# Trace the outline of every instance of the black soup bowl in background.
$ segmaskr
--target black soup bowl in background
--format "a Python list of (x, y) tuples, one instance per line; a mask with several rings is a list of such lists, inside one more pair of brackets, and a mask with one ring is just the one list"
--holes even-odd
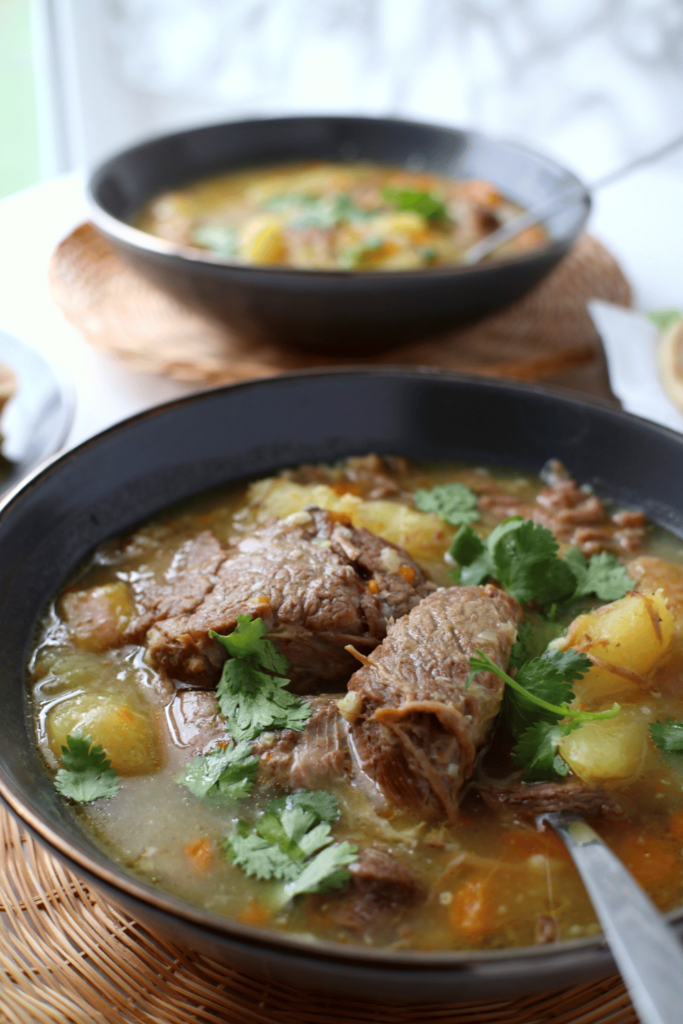
[[(370, 354), (471, 322), (516, 300), (541, 280), (571, 248), (585, 224), (590, 206), (589, 195), (575, 176), (552, 160), (512, 142), (494, 140), (479, 133), (397, 120), (348, 117), (298, 117), (234, 122), (193, 129), (155, 139), (115, 155), (92, 174), (88, 190), (91, 220), (127, 262), (167, 291), (219, 319), (243, 335), (262, 341), (285, 343), (328, 355)], [(212, 253), (169, 242), (130, 226), (132, 218), (151, 197), (215, 174), (311, 159), (371, 162), (430, 171), (456, 178), (481, 178), (491, 181), (507, 198), (527, 207), (575, 187), (577, 196), (546, 220), (549, 239), (546, 245), (516, 256), (471, 266), (441, 266), (413, 271), (328, 271), (233, 264)]]
[[(199, 909), (139, 879), (113, 862), (84, 832), (55, 789), (36, 747), (27, 699), (26, 666), (39, 616), (70, 573), (96, 546), (176, 502), (217, 485), (274, 472), (289, 465), (371, 452), (401, 454), (414, 459), (448, 459), (538, 471), (549, 457), (560, 457), (576, 477), (628, 506), (643, 508), (648, 515), (683, 537), (683, 437), (610, 408), (535, 388), (429, 371), (348, 371), (292, 375), (219, 389), (163, 405), (121, 423), (54, 460), (6, 499), (0, 510), (0, 730), (0, 795), (48, 848), (115, 903), (172, 941), (259, 976), (327, 991), (417, 1003), (504, 998), (530, 991), (583, 983), (614, 971), (614, 964), (600, 936), (532, 948), (471, 952), (407, 952), (308, 942), (294, 935), (249, 926)], [(682, 908), (669, 917), (683, 928)]]

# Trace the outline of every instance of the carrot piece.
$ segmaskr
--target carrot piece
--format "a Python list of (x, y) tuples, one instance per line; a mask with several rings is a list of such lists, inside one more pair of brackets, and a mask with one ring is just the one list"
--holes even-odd
[(331, 484), (331, 488), (337, 496), (342, 496), (346, 494), (350, 494), (358, 496), (360, 495), (360, 490), (356, 485), (342, 483)]
[(669, 839), (663, 838), (651, 833), (634, 831), (625, 837), (616, 850), (619, 857), (641, 885), (647, 889), (673, 881), (681, 869), (680, 857), (674, 843)]
[(401, 576), (409, 583), (413, 581), (415, 577), (415, 571), (412, 567), (405, 565), (400, 566), (398, 571)]
[(237, 916), (237, 920), (245, 924), (258, 926), (266, 924), (271, 917), (270, 913), (265, 906), (255, 899), (250, 899), (249, 903), (243, 908)]
[(457, 892), (448, 908), (450, 923), (458, 931), (470, 936), (480, 935), (490, 930), (494, 922), (494, 909), (490, 886), (486, 878), (474, 877), (466, 881)]
[(372, 594), (379, 594), (379, 585), (375, 579), (370, 579), (367, 583), (367, 587), (368, 591)]
[(683, 811), (678, 811), (671, 816), (669, 827), (669, 832), (671, 836), (679, 842), (683, 843)]
[(206, 838), (202, 838), (188, 843), (182, 848), (188, 857), (197, 871), (201, 873), (207, 870), (211, 863), (213, 858), (212, 843)]

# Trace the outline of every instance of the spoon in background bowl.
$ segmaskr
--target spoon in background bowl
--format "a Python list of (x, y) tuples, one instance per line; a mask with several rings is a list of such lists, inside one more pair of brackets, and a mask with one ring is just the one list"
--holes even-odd
[[(500, 227), (465, 251), (462, 261), (467, 265), (474, 265), (496, 250), (503, 244), (521, 233), (528, 228), (541, 222), (549, 215), (556, 212), (568, 203), (576, 200), (583, 193), (584, 185), (577, 184), (560, 191), (550, 198), (532, 207)], [(591, 195), (603, 188), (625, 177), (630, 173), (667, 155), (683, 145), (683, 133), (658, 148), (638, 157), (595, 181), (586, 188)]]
[(610, 948), (642, 1024), (679, 1024), (683, 1018), (683, 949), (662, 916), (623, 864), (598, 835), (580, 816), (571, 811), (545, 813), (537, 818), (539, 829), (549, 825), (560, 835), (573, 859), (590, 897)]

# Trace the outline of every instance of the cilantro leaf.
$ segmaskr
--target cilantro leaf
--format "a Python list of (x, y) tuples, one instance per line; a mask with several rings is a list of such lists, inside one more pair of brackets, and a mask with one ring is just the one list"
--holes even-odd
[(648, 311), (646, 315), (655, 325), (662, 332), (666, 331), (670, 327), (679, 320), (683, 318), (683, 314), (679, 309), (671, 308), (664, 308), (664, 309)]
[(80, 803), (91, 802), (102, 797), (111, 798), (119, 791), (118, 776), (101, 745), (94, 745), (91, 736), (83, 737), (81, 730), (66, 736), (66, 746), (62, 746), (60, 760), (63, 767), (59, 770), (55, 779), (55, 788), (64, 796)]
[(576, 580), (576, 588), (571, 599), (594, 594), (601, 600), (609, 602), (618, 600), (626, 595), (633, 586), (633, 581), (628, 575), (625, 568), (612, 553), (606, 552), (593, 555), (587, 560), (578, 548), (572, 547), (565, 555), (563, 561), (571, 570)]
[(251, 791), (259, 765), (258, 759), (252, 755), (252, 746), (244, 741), (236, 744), (232, 740), (229, 744), (215, 747), (208, 754), (196, 757), (185, 766), (182, 772), (176, 776), (175, 781), (185, 786), (197, 797), (217, 796), (231, 800), (238, 800), (248, 796)]
[(416, 508), (424, 512), (433, 512), (441, 519), (452, 525), (465, 525), (477, 521), (481, 518), (478, 508), (478, 496), (459, 481), (435, 486), (429, 490), (419, 489), (415, 491), (413, 497)]
[[(449, 552), (452, 558), (461, 565), (467, 567), (477, 560), (485, 558), (488, 554), (486, 546), (477, 533), (467, 525), (463, 525), (455, 535)], [(494, 566), (491, 564), (491, 572)]]
[[(586, 712), (573, 710), (567, 703), (555, 704), (547, 700), (543, 697), (525, 688), (518, 680), (525, 666), (520, 667), (516, 678), (509, 675), (494, 662), (481, 650), (477, 649), (474, 657), (470, 657), (470, 673), (465, 685), (465, 689), (475, 675), (482, 671), (494, 673), (521, 696), (531, 703), (560, 718), (569, 717), (578, 721), (589, 721), (606, 719), (615, 717), (620, 711), (619, 705), (615, 703), (611, 709), (601, 712)], [(580, 678), (578, 664), (571, 659), (565, 669), (574, 680)], [(548, 652), (549, 654), (572, 655), (576, 658), (583, 659), (591, 665), (586, 657), (570, 650), (563, 652)], [(540, 661), (544, 659), (534, 659)]]
[(299, 874), (298, 865), (277, 844), (273, 844), (250, 829), (248, 823), (240, 822), (237, 833), (224, 841), (223, 848), (227, 859), (244, 870), (247, 875), (262, 880), (278, 879), (283, 880), (294, 880)]
[(556, 777), (566, 775), (569, 769), (557, 751), (558, 745), (561, 739), (579, 727), (580, 722), (574, 721), (563, 723), (544, 721), (538, 721), (525, 730), (513, 750), (513, 758), (516, 764), (525, 768), (524, 777), (525, 781), (534, 781), (551, 780)]
[(428, 192), (414, 189), (404, 189), (387, 187), (383, 189), (382, 195), (385, 201), (399, 210), (407, 210), (416, 212), (426, 220), (443, 221), (448, 219), (447, 211), (443, 202)]
[[(542, 699), (546, 706), (542, 707), (533, 703), (525, 694), (510, 688), (506, 688), (504, 711), (508, 725), (514, 736), (519, 736), (534, 721), (556, 722), (560, 717), (567, 717), (564, 709), (574, 698), (572, 683), (582, 678), (591, 667), (591, 661), (585, 656), (571, 649), (566, 651), (554, 650), (546, 651), (539, 657), (525, 661), (519, 668), (514, 680), (530, 695)], [(548, 710), (554, 704), (560, 711)]]
[(572, 593), (576, 584), (570, 568), (557, 558), (558, 544), (550, 530), (529, 520), (509, 519), (496, 528), (488, 538), (487, 545), (496, 570), (496, 577), (507, 591), (522, 603), (535, 599), (542, 605), (548, 604)]
[(312, 893), (318, 893), (343, 886), (350, 876), (346, 866), (356, 860), (358, 856), (357, 847), (346, 841), (326, 847), (307, 863), (298, 878), (285, 886), (285, 892), (288, 900), (299, 894)]
[(256, 738), (261, 732), (286, 728), (301, 732), (311, 715), (311, 705), (286, 689), (290, 681), (284, 676), (270, 674), (287, 671), (289, 666), (286, 658), (280, 654), (272, 641), (265, 639), (267, 627), (263, 620), (248, 616), (238, 616), (236, 630), (224, 637), (211, 630), (209, 635), (220, 642), (231, 656), (224, 664), (222, 675), (216, 690), (217, 702), (232, 737), (239, 742)]
[(683, 752), (683, 721), (676, 721), (668, 717), (664, 722), (660, 721), (655, 722), (650, 725), (650, 732), (656, 746), (663, 751), (676, 752)]
[(225, 840), (224, 849), (227, 858), (244, 870), (247, 875), (264, 880), (273, 879), (285, 882), (283, 897), (286, 901), (299, 894), (318, 892), (341, 886), (350, 876), (345, 866), (357, 859), (357, 848), (348, 842), (334, 843), (330, 822), (339, 816), (339, 803), (331, 793), (302, 790), (288, 796), (270, 801), (256, 825), (252, 829), (247, 822), (239, 822), (237, 833)]

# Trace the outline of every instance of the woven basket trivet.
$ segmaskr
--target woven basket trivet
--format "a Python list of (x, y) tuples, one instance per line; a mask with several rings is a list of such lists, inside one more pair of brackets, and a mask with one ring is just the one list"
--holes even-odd
[(0, 1020), (4, 1024), (639, 1024), (630, 1002), (618, 977), (570, 989), (520, 998), (510, 1001), (429, 1006), (418, 1004), (407, 1006), (319, 994), (245, 975), (200, 956), (177, 949), (115, 909), (75, 877), (28, 835), (8, 812), (0, 808), (0, 835), (5, 854), (0, 869)]
[(281, 346), (244, 341), (224, 327), (183, 306), (125, 264), (88, 222), (81, 225), (55, 249), (50, 268), (51, 296), (70, 322), (98, 349), (116, 355), (131, 368), (209, 386), (316, 366), (359, 365), (420, 365), (525, 381), (544, 381), (607, 397), (611, 396), (601, 345), (585, 306), (588, 298), (600, 298), (622, 305), (630, 305), (630, 287), (612, 256), (594, 239), (585, 234), (558, 267), (529, 294), (510, 307), (474, 325), (439, 338), (397, 348), (373, 358), (332, 359)]

